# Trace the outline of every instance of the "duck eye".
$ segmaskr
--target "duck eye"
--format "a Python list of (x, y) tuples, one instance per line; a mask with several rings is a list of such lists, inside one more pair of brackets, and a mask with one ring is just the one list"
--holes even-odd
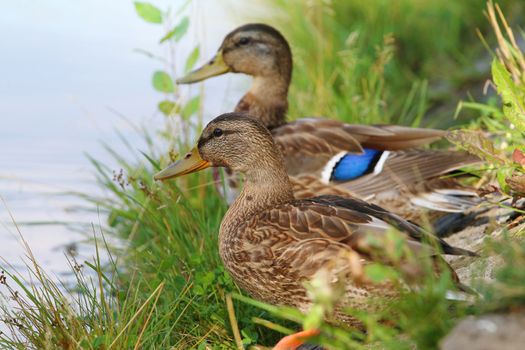
[(223, 130), (219, 128), (215, 128), (217, 129), (214, 129), (213, 134), (215, 137), (219, 137), (223, 135)]
[(238, 42), (239, 45), (245, 45), (249, 43), (250, 42), (250, 38), (246, 37), (241, 37)]

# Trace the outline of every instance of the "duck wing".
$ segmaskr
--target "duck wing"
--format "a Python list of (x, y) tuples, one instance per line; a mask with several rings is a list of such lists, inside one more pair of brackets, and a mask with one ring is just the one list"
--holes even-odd
[(379, 150), (401, 150), (411, 148), (420, 147), (429, 144), (442, 138), (447, 134), (447, 131), (435, 129), (423, 128), (417, 128), (395, 125), (371, 125), (349, 124), (344, 124), (343, 129), (350, 134), (365, 148), (371, 148)]
[(296, 153), (307, 155), (315, 155), (319, 152), (329, 152), (332, 156), (342, 151), (351, 152), (362, 152), (364, 148), (371, 148), (379, 150), (398, 150), (423, 146), (440, 139), (445, 136), (447, 132), (442, 130), (422, 128), (416, 128), (394, 125), (370, 125), (348, 124), (335, 120), (310, 117), (312, 118), (302, 118), (272, 129), (273, 136), (285, 155)]
[[(439, 150), (415, 149), (391, 152), (384, 156), (379, 170), (379, 164), (374, 166), (369, 173), (352, 180), (344, 182), (339, 182), (337, 186), (342, 187), (353, 193), (361, 197), (366, 197), (374, 194), (423, 183), (428, 180), (437, 178), (443, 175), (466, 166), (478, 164), (482, 162), (479, 158), (473, 155), (463, 152)], [(348, 166), (352, 166), (351, 162)]]
[(377, 206), (358, 199), (327, 195), (305, 200), (298, 200), (273, 208), (264, 211), (257, 215), (256, 223), (252, 223), (252, 227), (271, 227), (282, 234), (282, 242), (317, 240), (322, 240), (323, 245), (330, 244), (343, 245), (360, 254), (369, 254), (378, 247), (372, 247), (371, 241), (386, 242), (387, 237), (386, 233), (393, 227), (405, 234), (407, 245), (414, 251), (425, 249), (433, 255), (439, 254), (433, 247), (438, 247), (444, 254), (476, 256), (473, 252), (451, 246), (443, 240), (425, 231), (421, 228)]
[(348, 132), (343, 128), (344, 124), (334, 120), (311, 118), (305, 118), (284, 125), (271, 130), (276, 144), (281, 151), (284, 157), (287, 170), (290, 175), (297, 175), (303, 173), (310, 173), (320, 177), (321, 172), (327, 163), (336, 155), (342, 152), (348, 152), (358, 154), (362, 153), (363, 149), (357, 140)]
[[(382, 173), (379, 177), (368, 177), (364, 180), (370, 189), (365, 195), (369, 195), (377, 192), (378, 181), (390, 180), (382, 184), (383, 188), (391, 188), (392, 182), (406, 180), (425, 180), (479, 161), (476, 157), (461, 152), (414, 149), (442, 138), (447, 132), (442, 130), (406, 127), (393, 125), (368, 125), (346, 124), (339, 121), (319, 118), (302, 118), (271, 130), (275, 141), (283, 154), (289, 175), (311, 174), (326, 182), (339, 182), (360, 179), (371, 172), (380, 173), (386, 161), (390, 171)], [(351, 187), (350, 192), (356, 192)]]
[[(332, 196), (323, 196), (307, 200), (297, 200), (264, 210), (248, 219), (238, 228), (242, 235), (242, 239), (226, 245), (223, 259), (231, 264), (233, 272), (244, 264), (248, 264), (252, 269), (250, 274), (258, 283), (248, 283), (246, 272), (236, 274), (236, 281), (256, 298), (278, 303), (291, 303), (289, 293), (283, 296), (276, 291), (276, 286), (269, 281), (279, 280), (282, 285), (288, 285), (291, 290), (296, 290), (301, 283), (296, 281), (309, 280), (319, 272), (325, 271), (329, 280), (333, 282), (343, 275), (350, 276), (357, 281), (365, 277), (363, 267), (374, 262), (394, 266), (414, 282), (425, 272), (417, 261), (410, 259), (400, 261), (392, 257), (392, 236), (387, 234), (393, 226), (399, 228), (406, 249), (413, 253), (414, 257), (432, 257), (433, 262), (441, 261), (440, 253), (475, 256), (476, 254), (463, 249), (452, 247), (444, 241), (429, 234), (420, 228), (374, 205), (358, 200)], [(362, 298), (366, 290), (350, 284), (348, 294)]]

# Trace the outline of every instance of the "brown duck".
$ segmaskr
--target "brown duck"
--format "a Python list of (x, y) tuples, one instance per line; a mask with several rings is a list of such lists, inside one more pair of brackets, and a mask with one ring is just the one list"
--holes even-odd
[(444, 137), (446, 131), (433, 129), (413, 128), (391, 125), (354, 125), (321, 118), (303, 118), (290, 122), (285, 122), (288, 105), (287, 96), (292, 74), (292, 54), (287, 41), (276, 28), (263, 24), (247, 24), (236, 29), (226, 36), (217, 53), (208, 63), (177, 81), (181, 84), (193, 83), (228, 72), (243, 73), (253, 76), (253, 84), (235, 108), (236, 112), (247, 112), (262, 122), (272, 133), (279, 148), (284, 156), (287, 172), (292, 178), (296, 198), (306, 198), (314, 194), (353, 195), (380, 205), (409, 219), (414, 219), (421, 208), (446, 212), (460, 212), (479, 202), (473, 190), (459, 187), (456, 181), (438, 179), (443, 175), (462, 167), (480, 162), (478, 158), (466, 153), (440, 150), (415, 149)]
[[(222, 260), (238, 285), (250, 293), (254, 298), (276, 305), (289, 305), (306, 312), (312, 304), (303, 285), (322, 270), (334, 284), (344, 283), (342, 298), (336, 308), (334, 319), (350, 325), (358, 324), (355, 319), (341, 311), (341, 307), (367, 308), (369, 299), (376, 296), (394, 298), (400, 290), (391, 283), (374, 284), (363, 278), (362, 267), (373, 262), (392, 264), (381, 244), (386, 242), (386, 232), (394, 226), (402, 233), (406, 248), (416, 255), (429, 254), (445, 266), (434, 247), (438, 247), (446, 254), (475, 255), (468, 251), (453, 247), (437, 237), (428, 234), (420, 228), (377, 206), (357, 199), (334, 196), (323, 196), (307, 199), (295, 199), (281, 153), (270, 132), (258, 121), (238, 112), (219, 116), (209, 123), (203, 131), (195, 148), (180, 160), (155, 175), (155, 180), (164, 180), (210, 167), (227, 167), (244, 175), (245, 179), (241, 193), (229, 208), (222, 221), (219, 234), (219, 249)], [(414, 281), (421, 272), (420, 264), (406, 261), (394, 266)]]

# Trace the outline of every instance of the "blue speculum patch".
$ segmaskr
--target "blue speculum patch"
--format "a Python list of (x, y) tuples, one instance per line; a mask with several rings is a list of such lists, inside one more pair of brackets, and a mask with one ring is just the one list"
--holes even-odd
[(341, 158), (341, 159), (334, 167), (331, 177), (331, 181), (345, 181), (352, 180), (372, 172), (383, 152), (378, 150), (364, 148), (364, 154), (347, 154)]

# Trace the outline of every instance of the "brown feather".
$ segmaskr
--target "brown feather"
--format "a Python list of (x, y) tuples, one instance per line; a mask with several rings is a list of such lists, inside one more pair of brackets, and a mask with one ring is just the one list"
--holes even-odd
[(447, 132), (443, 130), (420, 128), (416, 128), (394, 125), (368, 125), (346, 124), (342, 127), (355, 138), (363, 147), (381, 150), (400, 150), (417, 147), (425, 146), (444, 137)]
[[(435, 178), (419, 183), (391, 188), (380, 193), (376, 193), (363, 197), (351, 192), (345, 187), (345, 183), (340, 185), (326, 184), (313, 175), (302, 175), (289, 178), (292, 184), (294, 195), (296, 199), (305, 199), (325, 195), (333, 195), (348, 198), (358, 198), (370, 202), (399, 215), (404, 218), (420, 225), (425, 225), (442, 215), (448, 212), (462, 212), (468, 208), (478, 205), (481, 201), (477, 194), (476, 190), (465, 186), (460, 186), (456, 180), (452, 178)], [(453, 190), (458, 189), (465, 195), (450, 198), (448, 203), (445, 196), (443, 202), (431, 203), (437, 208), (441, 208), (429, 212), (430, 208), (422, 207), (413, 202), (414, 199), (445, 190)]]
[[(398, 291), (390, 282), (381, 284), (369, 282), (361, 268), (379, 257), (382, 264), (393, 264), (380, 246), (388, 244), (389, 239), (386, 234), (389, 224), (393, 223), (409, 235), (405, 235), (406, 247), (413, 252), (414, 256), (432, 256), (437, 253), (432, 246), (422, 243), (421, 239), (441, 245), (446, 250), (450, 249), (459, 254), (470, 254), (461, 250), (456, 251), (445, 242), (400, 219), (377, 207), (358, 200), (327, 196), (308, 200), (297, 200), (264, 210), (246, 219), (232, 231), (226, 234), (236, 238), (227, 246), (222, 245), (221, 255), (238, 284), (249, 292), (252, 296), (273, 304), (295, 306), (305, 312), (311, 303), (302, 284), (312, 279), (322, 270), (329, 275), (328, 280), (344, 283), (343, 296), (336, 308), (336, 317), (341, 321), (353, 325), (357, 324), (357, 320), (343, 313), (340, 309), (350, 306), (364, 308), (371, 308), (365, 301), (371, 297), (395, 297)], [(411, 283), (416, 283), (424, 272), (420, 265), (410, 260), (404, 262), (396, 262), (396, 267), (405, 273)], [(374, 226), (375, 221), (383, 222), (384, 227)], [(371, 246), (370, 235), (375, 237)], [(273, 284), (277, 279), (280, 284)]]

